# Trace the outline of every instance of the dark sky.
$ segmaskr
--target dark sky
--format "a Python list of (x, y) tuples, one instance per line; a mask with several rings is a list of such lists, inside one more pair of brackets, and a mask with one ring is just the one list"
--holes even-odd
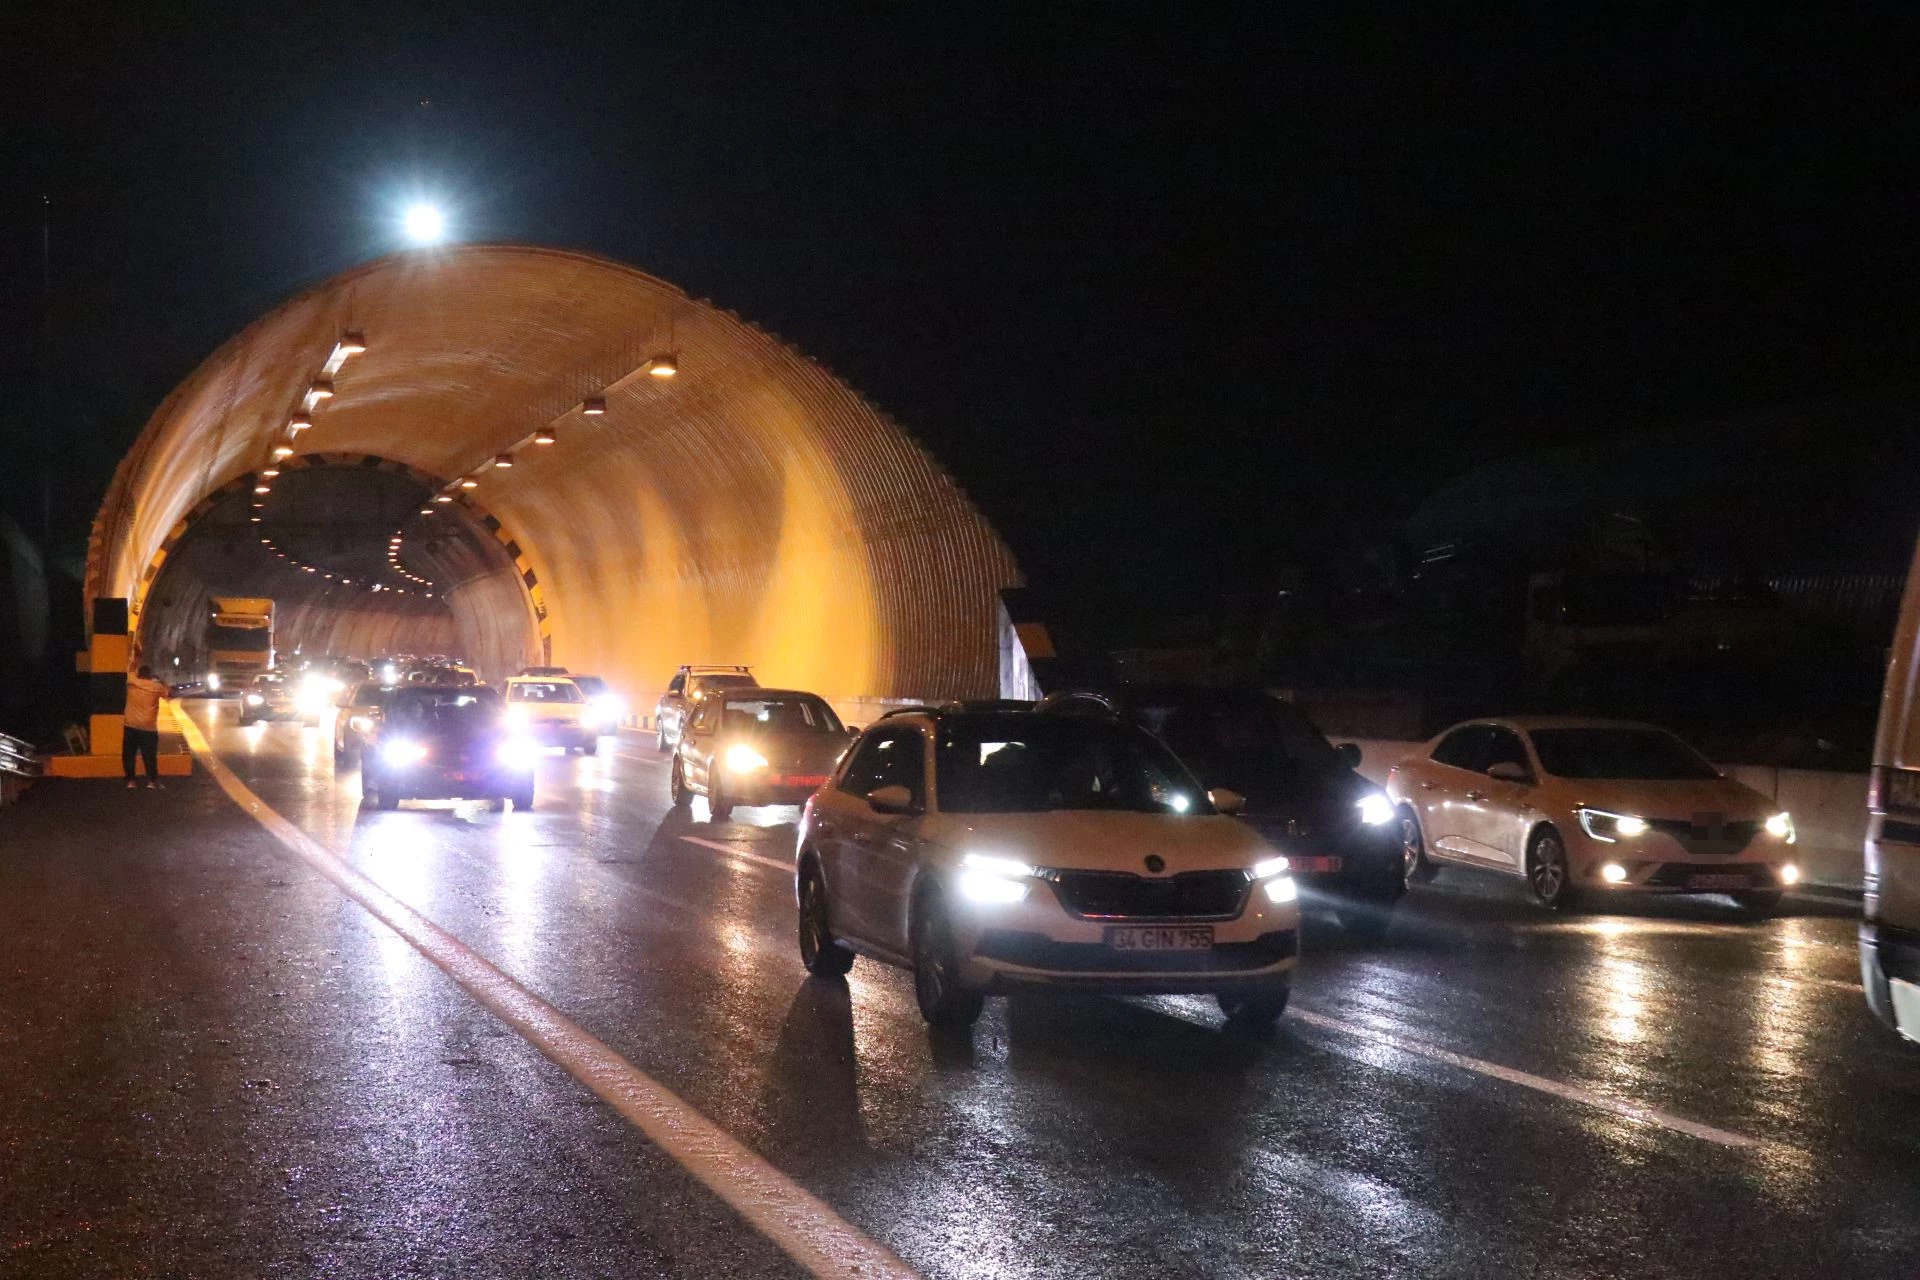
[[(580, 246), (628, 261), (747, 315), (825, 361), (925, 440), (998, 522), (1034, 575), (1093, 593), (1210, 589), (1334, 531), (1387, 527), (1451, 477), (1490, 458), (1676, 420), (1912, 382), (1920, 343), (1916, 19), (1812, 5), (1805, 15), (1686, 17), (1667, 7), (1539, 6), (1580, 13), (1436, 19), (1334, 6), (1048, 5), (409, 4), (380, 5), (10, 5), (0, 35), (0, 428), (10, 457), (57, 440), (59, 506), (69, 531), (84, 525), (113, 461), (163, 394), (222, 339), (303, 283), (396, 247), (396, 205), (414, 189), (443, 197), (465, 237)], [(31, 381), (42, 193), (52, 199), (51, 420), (35, 433)], [(9, 467), (0, 490), (31, 527), (30, 467)]]

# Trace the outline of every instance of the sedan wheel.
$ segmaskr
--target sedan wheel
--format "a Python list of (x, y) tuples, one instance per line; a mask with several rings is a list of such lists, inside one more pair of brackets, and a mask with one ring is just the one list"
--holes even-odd
[(960, 978), (959, 963), (944, 902), (938, 890), (928, 890), (919, 897), (913, 917), (912, 944), (916, 1000), (925, 1020), (932, 1026), (943, 1028), (968, 1028), (978, 1019), (984, 1007), (984, 995), (963, 985)]
[(675, 760), (670, 768), (669, 787), (671, 803), (677, 808), (686, 808), (690, 800), (690, 794), (685, 785), (679, 761)]
[(1564, 845), (1557, 833), (1549, 829), (1537, 835), (1528, 854), (1527, 873), (1529, 884), (1537, 900), (1550, 910), (1569, 911), (1578, 906), (1578, 892), (1573, 883)]
[(810, 863), (801, 871), (799, 889), (799, 943), (802, 961), (809, 973), (818, 978), (844, 977), (854, 963), (854, 954), (837, 941), (831, 931), (826, 888), (818, 870)]
[(1430, 883), (1437, 874), (1437, 868), (1426, 858), (1423, 833), (1416, 815), (1409, 809), (1403, 809), (1400, 815), (1399, 825), (1406, 881), (1410, 883)]
[(665, 734), (664, 729), (657, 728), (656, 733), (656, 749), (658, 753), (663, 754), (667, 753), (670, 749)]

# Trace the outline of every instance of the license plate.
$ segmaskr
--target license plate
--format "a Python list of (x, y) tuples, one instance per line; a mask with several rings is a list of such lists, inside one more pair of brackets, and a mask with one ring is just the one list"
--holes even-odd
[(1689, 877), (1688, 888), (1696, 890), (1717, 890), (1742, 889), (1750, 887), (1752, 882), (1750, 877), (1744, 874), (1697, 874)]
[(1920, 986), (1897, 978), (1890, 978), (1889, 983), (1896, 1028), (1903, 1037), (1920, 1043)]
[(1305, 873), (1337, 873), (1342, 869), (1343, 859), (1338, 856), (1313, 856), (1301, 857), (1289, 856), (1289, 863), (1293, 870)]
[(773, 785), (797, 787), (801, 786), (812, 787), (819, 787), (826, 781), (825, 776), (807, 775), (790, 775), (771, 778)]
[(1213, 929), (1209, 926), (1125, 926), (1106, 928), (1104, 937), (1106, 945), (1122, 951), (1195, 951), (1211, 949), (1213, 943)]

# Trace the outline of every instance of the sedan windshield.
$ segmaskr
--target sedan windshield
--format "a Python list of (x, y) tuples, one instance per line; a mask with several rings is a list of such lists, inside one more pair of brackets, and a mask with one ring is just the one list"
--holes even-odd
[(1665, 731), (1647, 728), (1568, 728), (1533, 730), (1531, 736), (1542, 766), (1547, 773), (1564, 778), (1657, 781), (1703, 781), (1722, 777), (1719, 771), (1680, 739)]
[(943, 719), (936, 755), (939, 808), (956, 813), (1031, 813), (1064, 810), (1113, 810), (1152, 813), (1212, 813), (1203, 791), (1175, 757), (1144, 731), (1118, 722), (1063, 715), (1017, 714)]
[(798, 733), (844, 733), (843, 726), (829, 706), (817, 696), (799, 694), (778, 694), (751, 697), (733, 696), (726, 701), (722, 729), (731, 732)]
[(524, 681), (511, 684), (508, 690), (508, 701), (514, 702), (575, 704), (584, 701), (581, 690), (569, 680), (550, 681)]

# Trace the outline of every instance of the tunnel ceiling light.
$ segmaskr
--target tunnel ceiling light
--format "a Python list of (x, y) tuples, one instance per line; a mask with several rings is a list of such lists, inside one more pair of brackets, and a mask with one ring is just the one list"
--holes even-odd
[(544, 427), (537, 430), (532, 437), (534, 445), (552, 445), (557, 441), (557, 435), (551, 427)]
[(257, 494), (269, 494), (272, 486), (263, 484), (255, 487), (254, 492)]
[(514, 464), (513, 454), (509, 453), (501, 453), (495, 457), (493, 464), (494, 468), (505, 469), (511, 468)]
[(272, 457), (277, 460), (284, 460), (293, 455), (295, 451), (291, 445), (281, 444), (274, 447), (272, 451)]
[[(255, 515), (250, 517), (250, 522), (255, 523), (261, 523), (263, 519), (261, 516)], [(267, 540), (262, 539), (263, 542)]]
[(428, 516), (434, 514), (434, 507), (430, 505), (428, 506), (423, 506), (420, 510), (418, 514)]
[(478, 480), (472, 477), (468, 477), (463, 479), (460, 483), (462, 489), (471, 490), (477, 488), (479, 484)]
[(345, 356), (351, 356), (364, 353), (367, 349), (364, 335), (361, 331), (349, 329), (343, 332), (342, 336), (337, 345), (337, 349)]
[(260, 475), (267, 478), (277, 478), (280, 474), (280, 470), (276, 467), (269, 467), (261, 470)]
[(333, 398), (335, 394), (335, 388), (331, 379), (319, 378), (314, 380), (309, 389), (308, 395), (314, 402)]
[(649, 360), (647, 371), (651, 377), (666, 379), (675, 377), (679, 371), (678, 354), (674, 352), (664, 352), (654, 356)]
[(606, 399), (601, 396), (593, 396), (585, 399), (582, 404), (581, 409), (582, 414), (586, 416), (599, 416), (606, 413)]
[(289, 421), (289, 433), (296, 436), (301, 431), (311, 428), (313, 424), (309, 413), (302, 412), (292, 415)]
[(439, 504), (447, 504), (453, 502), (453, 497), (449, 494), (443, 494), (436, 495), (434, 501)]

